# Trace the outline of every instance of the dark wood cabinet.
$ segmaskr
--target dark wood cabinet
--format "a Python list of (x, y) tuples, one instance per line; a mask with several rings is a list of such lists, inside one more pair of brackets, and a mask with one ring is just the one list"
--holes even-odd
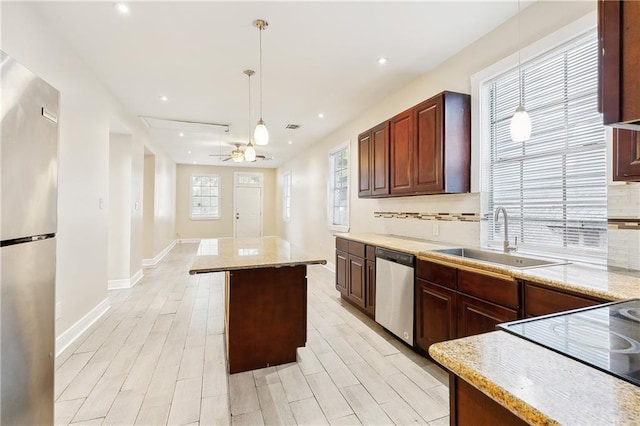
[(495, 331), (496, 325), (500, 323), (515, 320), (519, 318), (518, 311), (500, 306), (469, 296), (459, 293), (457, 303), (458, 308), (457, 321), (457, 337), (464, 337), (487, 332)]
[(430, 345), (439, 342), (455, 338), (457, 333), (456, 330), (456, 318), (457, 314), (456, 307), (457, 294), (454, 290), (434, 284), (417, 277), (415, 284), (415, 342), (418, 347), (427, 351)]
[(377, 197), (389, 194), (389, 122), (387, 121), (359, 135), (358, 140), (359, 190), (358, 194), (360, 198), (367, 197)]
[(605, 125), (640, 130), (640, 81), (638, 77), (638, 66), (640, 62), (640, 2), (636, 1), (610, 0), (599, 0), (598, 9), (599, 61), (599, 104)]
[(366, 291), (365, 298), (365, 306), (367, 311), (372, 317), (375, 316), (375, 301), (376, 279), (375, 261), (367, 258), (366, 263), (366, 270), (365, 287)]
[(336, 289), (341, 293), (341, 297), (348, 302), (364, 311), (372, 318), (375, 314), (375, 247), (342, 238), (336, 238)]
[(524, 313), (525, 317), (530, 317), (554, 313), (591, 306), (601, 303), (605, 303), (605, 300), (601, 300), (589, 298), (579, 295), (571, 294), (567, 292), (540, 286), (525, 281), (524, 286)]
[(384, 123), (359, 135), (359, 197), (401, 196), (406, 195), (420, 195), (470, 192), (470, 95), (445, 91), (397, 115)]
[(414, 110), (410, 109), (394, 117), (390, 121), (390, 181), (390, 194), (405, 194), (415, 192), (413, 172), (413, 160), (415, 149)]
[(640, 131), (634, 131), (626, 129), (613, 129), (613, 181), (640, 181)]
[(462, 379), (452, 373), (449, 374), (450, 398), (450, 425), (481, 425), (504, 426), (524, 426), (528, 424), (504, 407)]
[(348, 258), (349, 272), (348, 291), (347, 295), (359, 306), (363, 308), (365, 307), (365, 262), (364, 258), (349, 254)]

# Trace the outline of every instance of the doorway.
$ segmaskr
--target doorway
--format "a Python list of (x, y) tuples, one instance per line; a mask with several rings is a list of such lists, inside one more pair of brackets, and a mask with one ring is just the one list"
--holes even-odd
[(263, 222), (262, 218), (263, 202), (263, 173), (251, 172), (234, 172), (234, 238), (250, 238), (261, 237), (263, 233)]

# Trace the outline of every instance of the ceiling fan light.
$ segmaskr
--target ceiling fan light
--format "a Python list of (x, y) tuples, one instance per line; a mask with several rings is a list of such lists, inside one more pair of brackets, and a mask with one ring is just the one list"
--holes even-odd
[(516, 110), (511, 120), (510, 125), (510, 131), (511, 139), (515, 142), (523, 142), (529, 139), (531, 135), (531, 121), (529, 116), (523, 105), (519, 105)]
[(261, 118), (255, 128), (254, 133), (254, 138), (257, 145), (267, 145), (269, 140), (269, 134), (267, 128), (262, 119)]
[(252, 143), (250, 141), (249, 143), (244, 151), (244, 157), (245, 161), (250, 162), (252, 162), (256, 160), (256, 152), (254, 147)]
[(239, 163), (243, 161), (244, 159), (244, 155), (242, 151), (233, 151), (231, 157), (234, 162)]

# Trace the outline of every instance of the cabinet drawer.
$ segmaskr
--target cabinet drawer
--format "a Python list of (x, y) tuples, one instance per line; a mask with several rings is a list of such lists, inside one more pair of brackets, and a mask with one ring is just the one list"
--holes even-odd
[(336, 249), (344, 252), (348, 252), (349, 250), (349, 241), (345, 239), (341, 238), (336, 238)]
[(364, 259), (365, 257), (365, 244), (353, 241), (348, 241), (348, 251), (349, 253)]
[(459, 291), (499, 305), (517, 309), (520, 307), (520, 284), (516, 281), (512, 279), (502, 278), (497, 276), (474, 272), (461, 269), (458, 272), (458, 289)]
[(495, 331), (497, 324), (518, 319), (518, 311), (500, 306), (458, 293), (457, 306), (458, 311), (457, 322), (457, 337), (460, 338), (492, 331)]
[(530, 317), (548, 314), (591, 306), (602, 302), (587, 298), (570, 294), (560, 291), (535, 286), (527, 283), (525, 286), (525, 295), (524, 302), (525, 316)]
[(366, 248), (366, 259), (370, 261), (375, 261), (375, 251), (376, 247), (371, 245), (367, 245)]
[(450, 288), (456, 288), (456, 269), (439, 264), (422, 260), (417, 260), (416, 277)]

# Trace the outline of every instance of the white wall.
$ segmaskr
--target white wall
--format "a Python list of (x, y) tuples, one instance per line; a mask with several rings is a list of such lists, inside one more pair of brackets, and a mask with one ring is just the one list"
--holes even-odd
[[(280, 210), (277, 222), (278, 234), (294, 243), (304, 245), (312, 252), (332, 261), (335, 253), (333, 233), (326, 227), (326, 191), (328, 164), (328, 150), (345, 141), (350, 140), (350, 232), (358, 233), (367, 232), (388, 233), (447, 241), (458, 244), (479, 245), (479, 222), (439, 222), (439, 236), (433, 235), (432, 222), (414, 219), (375, 219), (373, 213), (377, 211), (416, 212), (434, 213), (439, 212), (464, 213), (480, 213), (478, 194), (407, 197), (380, 199), (357, 199), (357, 138), (358, 134), (410, 107), (444, 90), (471, 93), (471, 76), (492, 64), (514, 53), (518, 49), (517, 32), (517, 17), (501, 25), (442, 64), (387, 98), (363, 112), (361, 116), (324, 138), (307, 150), (278, 169), (278, 209), (281, 210), (282, 184), (282, 174), (291, 170), (293, 179), (292, 194), (292, 217), (290, 223), (282, 223)], [(522, 45), (527, 45), (595, 10), (597, 2), (535, 2), (522, 12)]]
[(154, 204), (153, 257), (157, 256), (174, 242), (176, 238), (175, 223), (176, 189), (176, 164), (166, 157), (155, 151), (154, 195)]
[(149, 154), (145, 154), (144, 158), (143, 185), (143, 259), (151, 259), (155, 256), (153, 244), (154, 239), (153, 237), (155, 222), (155, 212), (154, 208), (155, 202), (155, 155)]
[[(131, 134), (132, 154), (130, 205), (142, 202), (143, 147), (150, 142), (147, 132), (138, 119), (127, 112), (102, 84), (96, 76), (64, 41), (49, 26), (29, 2), (2, 2), (1, 29), (1, 49), (60, 90), (58, 227), (56, 300), (61, 303), (61, 318), (55, 322), (57, 336), (72, 328), (83, 317), (107, 298), (108, 264), (109, 188), (109, 133), (114, 130), (112, 122), (126, 127)], [(130, 263), (132, 272), (140, 269), (142, 254), (142, 210), (130, 209)], [(161, 209), (167, 214), (160, 221), (162, 225), (161, 244), (173, 236), (173, 198), (168, 197)], [(161, 181), (162, 194), (171, 193), (175, 180), (170, 171), (176, 167), (158, 150), (156, 154), (165, 177)]]
[(109, 150), (109, 204), (108, 243), (108, 281), (129, 279), (131, 275), (131, 260), (130, 256), (131, 236), (131, 209), (132, 187), (131, 183), (132, 173), (132, 144), (131, 135), (111, 133), (110, 137)]
[[(176, 225), (176, 232), (180, 239), (208, 238), (233, 237), (233, 212), (234, 172), (263, 173), (263, 235), (275, 235), (275, 202), (276, 196), (275, 169), (207, 166), (201, 165), (188, 165), (178, 164), (177, 170)], [(220, 219), (212, 220), (190, 220), (190, 180), (192, 174), (216, 174), (220, 176)]]

